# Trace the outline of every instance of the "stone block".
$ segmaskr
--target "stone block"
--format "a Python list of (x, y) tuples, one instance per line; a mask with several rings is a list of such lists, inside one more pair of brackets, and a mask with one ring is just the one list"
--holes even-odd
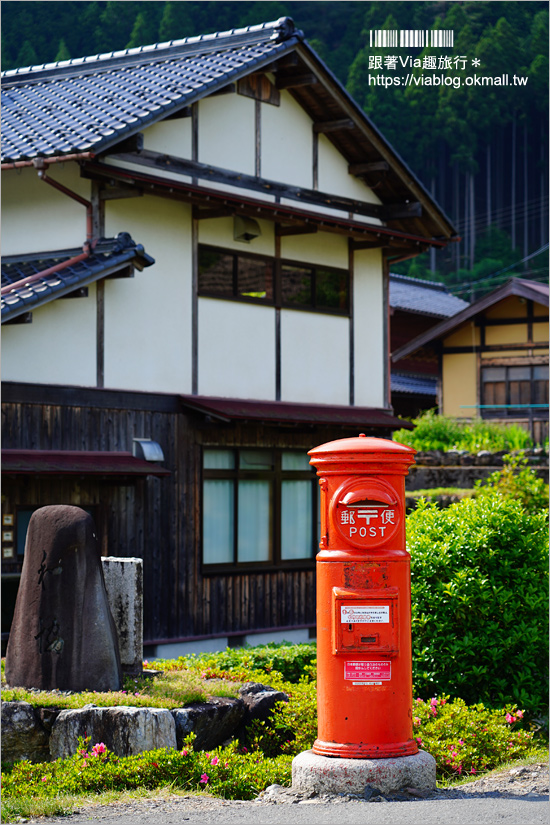
[(119, 706), (106, 708), (88, 706), (78, 710), (63, 710), (54, 723), (50, 739), (50, 752), (52, 759), (65, 758), (74, 754), (78, 749), (78, 737), (90, 736), (92, 745), (103, 742), (107, 748), (119, 756), (128, 756), (160, 748), (176, 748), (176, 732), (174, 719), (169, 710), (154, 708), (140, 708)]
[(1, 709), (2, 744), (2, 760), (9, 762), (24, 760), (35, 762), (49, 761), (50, 757), (49, 744), (49, 732), (41, 722), (39, 715), (28, 702), (2, 702)]
[(185, 737), (192, 732), (197, 736), (192, 746), (198, 750), (205, 750), (217, 747), (234, 736), (240, 727), (245, 717), (245, 706), (242, 700), (227, 698), (213, 698), (210, 702), (194, 704), (184, 708), (172, 711), (176, 727), (177, 749), (183, 749)]
[(115, 624), (123, 673), (129, 675), (139, 675), (142, 671), (143, 643), (143, 563), (141, 558), (128, 558), (102, 557), (103, 573), (111, 612)]
[(262, 721), (266, 720), (271, 714), (276, 705), (281, 701), (288, 702), (290, 698), (284, 692), (278, 691), (271, 687), (259, 683), (247, 682), (239, 689), (239, 697), (243, 700), (246, 711), (244, 721), (245, 726), (255, 719)]

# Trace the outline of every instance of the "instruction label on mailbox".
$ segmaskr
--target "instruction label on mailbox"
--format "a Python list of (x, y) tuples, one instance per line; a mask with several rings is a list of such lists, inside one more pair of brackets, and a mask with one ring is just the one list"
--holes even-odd
[(341, 623), (389, 623), (389, 605), (373, 606), (349, 606), (341, 605)]
[(364, 682), (371, 683), (378, 683), (391, 680), (391, 661), (348, 661), (344, 663), (344, 679), (358, 683)]

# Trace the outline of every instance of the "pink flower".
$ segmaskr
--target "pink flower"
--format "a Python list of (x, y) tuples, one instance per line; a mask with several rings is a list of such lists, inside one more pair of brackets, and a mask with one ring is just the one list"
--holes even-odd
[(524, 712), (521, 710), (517, 710), (516, 713), (517, 718), (523, 718)]
[(476, 770), (475, 767), (472, 767), (470, 773), (472, 774), (476, 774)]
[(438, 703), (438, 702), (437, 698), (433, 698), (430, 700), (430, 704), (433, 706), (437, 705)]
[(188, 753), (187, 749), (183, 749), (182, 752), (182, 753), (184, 756), (188, 755)]
[(211, 761), (211, 765), (215, 766), (217, 765), (219, 760), (218, 757), (214, 757)]
[(515, 722), (516, 720), (516, 718), (509, 713), (507, 713), (505, 718), (507, 723), (511, 724)]
[(45, 776), (43, 777), (42, 777), (41, 781), (44, 782), (46, 782), (48, 778), (49, 777)]
[(461, 739), (459, 739), (458, 742), (460, 745), (464, 745), (464, 741)]
[(101, 743), (94, 745), (92, 749), (92, 753), (94, 756), (98, 756), (98, 755), (106, 752), (106, 747), (104, 743)]
[(146, 666), (149, 664), (148, 660), (143, 660), (143, 665)]
[(420, 725), (421, 721), (419, 717), (413, 717), (413, 724), (416, 726)]
[(208, 784), (209, 778), (207, 774), (203, 773), (201, 776), (200, 783)]

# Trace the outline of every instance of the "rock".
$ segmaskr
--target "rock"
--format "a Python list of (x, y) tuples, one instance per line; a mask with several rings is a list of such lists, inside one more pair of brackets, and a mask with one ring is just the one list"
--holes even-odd
[(88, 690), (106, 691), (120, 689), (122, 677), (116, 630), (109, 607), (93, 519), (82, 508), (66, 505), (42, 507), (33, 513), (28, 528), (22, 572), (6, 655), (5, 677), (8, 685), (47, 690), (57, 689), (77, 691)]
[(241, 699), (215, 698), (208, 703), (197, 703), (181, 709), (172, 710), (172, 715), (175, 722), (177, 748), (182, 749), (184, 745), (184, 739), (189, 733), (193, 732), (197, 735), (192, 747), (198, 750), (205, 750), (217, 747), (233, 736), (239, 728), (244, 720), (245, 714), (245, 704)]
[(246, 726), (256, 719), (264, 721), (270, 716), (277, 703), (282, 701), (286, 702), (290, 701), (288, 695), (271, 687), (259, 683), (247, 682), (239, 689), (239, 696), (243, 700), (246, 711), (244, 721), (244, 725)]
[(32, 762), (40, 762), (49, 761), (50, 757), (49, 746), (49, 733), (41, 723), (39, 715), (28, 702), (2, 702), (1, 711), (2, 743), (2, 760), (9, 762), (28, 760)]
[(109, 750), (120, 756), (126, 756), (160, 748), (176, 748), (176, 732), (174, 719), (170, 711), (156, 708), (115, 707), (105, 708), (88, 706), (79, 710), (65, 710), (60, 713), (53, 726), (50, 742), (50, 754), (53, 759), (64, 758), (74, 754), (78, 749), (78, 737), (90, 736), (92, 745), (103, 742)]

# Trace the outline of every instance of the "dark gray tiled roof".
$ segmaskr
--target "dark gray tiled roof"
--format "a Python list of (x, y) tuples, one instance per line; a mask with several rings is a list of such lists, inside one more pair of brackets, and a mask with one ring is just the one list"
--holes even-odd
[(467, 302), (449, 293), (443, 284), (413, 278), (391, 273), (390, 278), (390, 306), (395, 309), (400, 309), (425, 315), (444, 318), (451, 317), (468, 306)]
[(27, 284), (25, 280), (63, 262), (68, 261), (82, 253), (82, 249), (73, 249), (14, 257), (6, 257), (2, 259), (1, 276), (2, 290), (1, 311), (2, 323), (17, 317), (55, 299), (67, 294), (120, 270), (127, 264), (132, 264), (141, 269), (154, 263), (154, 259), (149, 256), (141, 245), (135, 243), (128, 233), (119, 233), (116, 239), (102, 239), (98, 241), (91, 255), (87, 258)]
[(279, 57), (303, 37), (288, 17), (271, 23), (116, 52), (3, 72), (2, 77), (2, 162), (15, 162), (31, 159), (103, 150), (149, 124), (198, 100)]
[(391, 372), (391, 393), (405, 393), (436, 396), (437, 388), (437, 378), (428, 376), (417, 376), (400, 373)]

